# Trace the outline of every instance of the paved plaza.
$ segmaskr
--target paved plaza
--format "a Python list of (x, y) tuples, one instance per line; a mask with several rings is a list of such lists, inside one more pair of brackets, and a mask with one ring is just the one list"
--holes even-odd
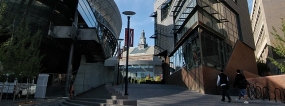
[[(277, 103), (273, 100), (269, 101), (268, 99), (264, 100), (260, 99), (249, 100), (249, 104), (245, 104), (244, 105), (243, 100), (238, 101), (234, 101), (237, 96), (231, 96), (233, 100), (232, 101), (231, 103), (225, 102), (220, 101), (221, 97), (221, 95), (211, 95), (199, 93), (185, 88), (173, 85), (155, 84), (129, 84), (128, 87), (128, 91), (129, 97), (127, 97), (131, 100), (137, 100), (137, 105), (140, 106), (199, 106), (242, 106), (246, 105), (253, 106), (284, 106), (285, 104), (278, 101)], [(25, 99), (23, 98), (20, 100), (16, 100), (15, 103), (12, 103), (12, 100), (3, 100), (0, 104), (0, 106), (57, 106), (65, 100), (61, 97), (53, 97), (55, 98), (43, 99), (30, 99), (27, 105), (24, 103)], [(116, 91), (120, 91), (123, 95), (124, 93), (124, 85), (115, 85), (114, 87)]]
[[(284, 106), (285, 104), (278, 101), (277, 103), (273, 100), (269, 101), (268, 99), (264, 100), (261, 99), (249, 100), (249, 104), (245, 104), (244, 105), (243, 100), (238, 101), (234, 101), (237, 96), (231, 96), (232, 100), (233, 99), (231, 103), (221, 101), (221, 95), (214, 95), (202, 94), (185, 88), (173, 85), (155, 84), (129, 84), (128, 95), (129, 93), (129, 99), (133, 99), (138, 101), (137, 102), (138, 106), (199, 106), (229, 106), (227, 105), (234, 106), (239, 106), (243, 105), (258, 106), (262, 105), (265, 106)], [(119, 86), (115, 86), (116, 90), (121, 91), (123, 95), (124, 94), (124, 90), (122, 85), (117, 85)]]

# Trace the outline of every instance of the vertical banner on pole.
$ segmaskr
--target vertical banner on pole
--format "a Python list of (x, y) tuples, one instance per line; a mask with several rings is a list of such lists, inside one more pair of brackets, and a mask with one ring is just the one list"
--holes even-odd
[(128, 37), (127, 32), (128, 34), (128, 28), (125, 28), (125, 40), (124, 38), (125, 42), (124, 40), (124, 46), (127, 46), (127, 42), (128, 38), (127, 35)]
[(128, 28), (125, 28), (125, 40), (124, 45), (126, 46), (127, 44), (127, 40), (129, 40), (129, 47), (133, 47), (134, 37), (134, 29), (131, 29), (130, 27), (129, 39), (127, 38)]
[(134, 29), (131, 29), (130, 27), (130, 34), (128, 35), (130, 35), (129, 39), (130, 37), (129, 42), (129, 46), (132, 47), (133, 47), (134, 37)]

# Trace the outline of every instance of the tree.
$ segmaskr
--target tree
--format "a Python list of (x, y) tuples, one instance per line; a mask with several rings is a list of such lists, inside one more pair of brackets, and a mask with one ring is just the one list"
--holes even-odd
[[(274, 49), (273, 49), (276, 53), (277, 54), (280, 56), (285, 58), (285, 22), (283, 18), (281, 18), (282, 22), (280, 29), (283, 33), (283, 35), (280, 35), (279, 32), (278, 34), (276, 28), (275, 27), (271, 27), (273, 28), (273, 32), (270, 33), (275, 37), (276, 40), (277, 41), (273, 43), (274, 47)], [(277, 62), (277, 61), (270, 57), (268, 58), (270, 59), (272, 64), (276, 65), (280, 70), (283, 73), (285, 73), (285, 61), (282, 63)]]
[[(39, 30), (34, 33), (30, 30), (38, 30), (36, 29), (32, 29), (27, 19), (23, 21), (24, 20), (19, 20), (19, 17), (15, 16), (6, 17), (5, 16), (5, 10), (6, 6), (5, 3), (1, 2), (0, 13), (0, 38), (7, 38), (3, 40), (5, 41), (0, 42), (0, 60), (4, 69), (1, 72), (2, 76), (4, 74), (10, 74), (12, 78), (16, 79), (20, 79), (24, 77), (29, 78), (27, 79), (33, 78), (38, 75), (41, 71), (41, 60), (42, 60), (44, 56), (40, 55), (40, 51), (39, 48), (41, 44), (41, 41), (42, 37)], [(6, 21), (3, 21), (4, 16)]]
[[(14, 63), (13, 69), (15, 74), (15, 78), (21, 79), (23, 77), (27, 77), (29, 82), (31, 78), (32, 78), (39, 74), (41, 70), (41, 61), (43, 57), (43, 56), (40, 55), (39, 46), (40, 48), (41, 38), (39, 30), (37, 33), (33, 34), (31, 33), (28, 22), (25, 22), (21, 24), (20, 27), (13, 31), (14, 33), (12, 39), (13, 40), (14, 40), (11, 45), (12, 47), (13, 45), (15, 51), (9, 54), (14, 61), (13, 63)], [(29, 96), (27, 92), (26, 100), (26, 102)], [(13, 53), (17, 53), (18, 54), (13, 54)], [(29, 92), (29, 88), (28, 86), (28, 90)]]
[[(1, 48), (3, 44), (0, 46), (0, 60), (1, 64), (0, 65), (1, 69), (0, 71), (1, 71), (0, 75), (2, 83), (3, 83), (2, 86), (0, 98), (0, 103), (2, 100), (4, 87), (5, 85), (4, 81), (5, 79), (4, 75), (8, 73), (6, 72), (8, 71), (4, 70), (3, 60), (6, 60), (5, 56), (3, 54), (4, 50)], [(4, 36), (2, 35), (7, 31), (8, 27), (5, 25), (5, 21), (3, 21), (3, 15), (7, 6), (5, 2), (3, 1), (1, 1), (0, 8), (0, 38)]]
[[(2, 15), (5, 10), (6, 4), (2, 2), (1, 1), (0, 8), (0, 23), (2, 23), (2, 19), (3, 19)], [(0, 61), (0, 69), (1, 67), (0, 71), (2, 75), (3, 72), (3, 66), (1, 60)], [(0, 38), (4, 29), (1, 24), (0, 29), (0, 34), (1, 32)], [(1, 54), (1, 49), (0, 52)], [(1, 78), (1, 74), (0, 76)], [(1, 97), (0, 99), (1, 101)], [(2, 96), (2, 95), (1, 94), (1, 96)]]

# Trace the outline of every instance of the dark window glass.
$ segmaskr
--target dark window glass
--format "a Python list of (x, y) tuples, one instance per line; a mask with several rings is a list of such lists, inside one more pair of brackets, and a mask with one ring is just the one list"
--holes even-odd
[(161, 20), (164, 20), (167, 16), (170, 11), (170, 7), (172, 2), (172, 0), (170, 0), (166, 1), (166, 2), (162, 4), (161, 9)]

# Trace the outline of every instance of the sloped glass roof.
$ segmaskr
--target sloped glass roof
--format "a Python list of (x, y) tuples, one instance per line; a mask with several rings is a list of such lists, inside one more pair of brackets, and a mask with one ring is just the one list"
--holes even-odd
[(89, 5), (87, 1), (83, 0), (79, 0), (77, 9), (88, 26), (89, 27), (97, 27), (98, 25), (98, 24), (93, 12), (92, 11), (92, 10)]
[(93, 9), (94, 7), (98, 13), (106, 20), (103, 24), (106, 23), (105, 26), (109, 29), (115, 34), (116, 38), (120, 38), (119, 37), (122, 26), (122, 21), (120, 12), (114, 0), (88, 0), (88, 1)]
[(146, 53), (150, 47), (149, 45), (148, 47), (147, 47), (143, 49), (139, 49), (138, 47), (134, 48), (134, 49), (130, 54), (144, 53)]

